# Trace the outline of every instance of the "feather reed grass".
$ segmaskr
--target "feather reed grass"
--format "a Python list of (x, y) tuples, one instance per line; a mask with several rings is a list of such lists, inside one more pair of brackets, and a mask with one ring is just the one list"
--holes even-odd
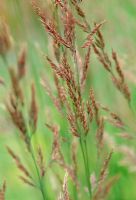
[[(111, 148), (107, 147), (105, 136), (105, 123), (111, 124), (121, 129), (126, 128), (123, 120), (115, 113), (110, 110), (107, 106), (104, 106), (98, 101), (92, 84), (86, 96), (84, 91), (86, 88), (88, 72), (93, 52), (97, 57), (99, 61), (110, 76), (112, 81), (115, 86), (124, 96), (130, 104), (131, 98), (131, 94), (129, 89), (120, 63), (116, 52), (112, 50), (111, 58), (105, 50), (105, 41), (103, 36), (101, 30), (105, 23), (105, 20), (90, 26), (87, 20), (85, 13), (77, 0), (57, 0), (50, 2), (53, 13), (46, 12), (49, 8), (47, 3), (45, 10), (41, 6), (40, 1), (33, 0), (31, 4), (33, 10), (40, 20), (46, 33), (50, 36), (49, 39), (52, 45), (52, 53), (44, 56), (45, 61), (52, 71), (54, 84), (56, 89), (55, 93), (46, 78), (41, 77), (41, 84), (44, 88), (57, 109), (62, 120), (68, 124), (68, 129), (65, 130), (70, 138), (67, 143), (67, 138), (62, 138), (61, 131), (61, 124), (57, 126), (54, 122), (48, 123), (48, 119), (45, 123), (45, 129), (49, 129), (52, 134), (52, 149), (49, 155), (49, 162), (45, 162), (45, 153), (37, 140), (38, 149), (33, 144), (33, 138), (37, 134), (38, 124), (39, 107), (37, 99), (36, 87), (34, 82), (29, 84), (30, 90), (30, 101), (26, 100), (23, 88), (22, 83), (27, 75), (26, 71), (27, 61), (27, 50), (25, 44), (21, 49), (17, 59), (16, 67), (9, 67), (7, 61), (6, 63), (10, 79), (10, 91), (5, 106), (14, 125), (25, 148), (25, 156), (31, 158), (31, 164), (35, 171), (36, 175), (27, 163), (23, 163), (20, 155), (7, 145), (7, 151), (15, 162), (21, 174), (19, 177), (22, 182), (40, 191), (42, 200), (48, 200), (50, 195), (47, 194), (46, 186), (45, 182), (48, 182), (46, 175), (47, 171), (53, 170), (55, 165), (65, 173), (63, 181), (60, 173), (53, 171), (61, 186), (61, 191), (58, 198), (59, 200), (82, 199), (85, 194), (84, 199), (97, 200), (106, 199), (113, 186), (119, 179), (119, 175), (109, 176), (109, 167), (113, 152)], [(0, 54), (6, 61), (6, 55), (11, 46), (11, 37), (8, 29), (6, 25), (2, 23), (2, 33), (0, 33)], [(130, 151), (119, 147), (118, 151), (123, 152), (126, 157), (121, 163), (127, 163), (131, 155), (133, 165), (135, 162), (134, 154)], [(96, 174), (92, 176), (93, 163), (89, 147), (95, 143), (96, 159), (94, 170)], [(71, 157), (68, 163), (66, 156), (62, 146), (66, 143), (71, 147), (68, 150)], [(83, 32), (84, 36), (81, 47), (78, 43), (78, 29)], [(0, 200), (4, 200), (5, 188), (5, 182), (0, 191)], [(68, 180), (73, 184), (74, 195), (69, 190)], [(79, 160), (82, 155), (81, 162), (79, 167)], [(83, 174), (83, 184), (81, 178), (81, 174)], [(0, 77), (0, 83), (3, 84), (3, 81)], [(94, 140), (90, 140), (94, 134)], [(84, 56), (80, 56), (82, 51)], [(100, 166), (96, 165), (101, 162)], [(94, 125), (97, 128), (93, 129)], [(84, 188), (87, 188), (85, 193)], [(82, 170), (80, 173), (80, 166)], [(94, 130), (95, 134), (91, 131)]]

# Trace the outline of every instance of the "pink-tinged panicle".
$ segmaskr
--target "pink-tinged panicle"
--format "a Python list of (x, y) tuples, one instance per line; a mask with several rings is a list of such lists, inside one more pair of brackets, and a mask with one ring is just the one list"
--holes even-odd
[(68, 183), (68, 173), (67, 171), (64, 178), (63, 187), (63, 191), (64, 199), (66, 200), (70, 200), (70, 196), (69, 195), (67, 181)]
[(47, 56), (46, 58), (53, 70), (56, 71), (57, 74), (58, 70), (58, 66)]
[(56, 5), (58, 5), (63, 9), (64, 9), (64, 5), (62, 1), (63, 0), (55, 0)]
[(90, 180), (92, 188), (92, 192), (95, 190), (97, 181), (95, 173), (93, 172), (90, 177)]
[(104, 49), (105, 47), (105, 42), (102, 34), (99, 28), (97, 31), (97, 37), (95, 42), (97, 47), (101, 48), (99, 49)]
[(58, 95), (58, 98), (60, 102), (60, 107), (63, 106), (66, 101), (66, 93), (65, 89), (60, 83), (58, 75), (54, 74), (54, 80)]
[(79, 134), (76, 126), (76, 119), (74, 114), (73, 113), (69, 113), (67, 117), (68, 120), (70, 125), (70, 129), (72, 133), (75, 137), (80, 137), (80, 132)]
[(93, 109), (91, 105), (90, 106), (90, 101), (87, 101), (86, 105), (87, 109), (87, 111), (90, 124), (91, 123), (93, 119)]
[(99, 50), (95, 44), (92, 45), (94, 52), (103, 66), (107, 71), (111, 73), (111, 64), (109, 63), (110, 61), (107, 55), (107, 54), (104, 53)]
[(76, 54), (77, 64), (79, 71), (79, 75), (80, 79), (81, 79), (83, 71), (83, 62), (82, 57), (79, 51), (78, 50), (77, 48), (76, 50)]
[(92, 199), (93, 200), (107, 199), (108, 196), (110, 191), (115, 183), (119, 180), (120, 176), (118, 175), (114, 175), (116, 176), (110, 177), (106, 182), (105, 180), (105, 184), (104, 182), (102, 186), (101, 184), (101, 189), (99, 186), (99, 191), (97, 188), (97, 192), (96, 190), (95, 194)]
[(121, 118), (115, 113), (111, 112), (110, 114), (112, 118), (115, 122), (115, 124), (119, 127), (124, 127), (124, 124)]
[(24, 176), (32, 181), (32, 177), (29, 172), (26, 168), (22, 163), (19, 157), (15, 154), (11, 148), (7, 147), (8, 152), (11, 157), (12, 157), (16, 164), (18, 169), (21, 171)]
[(129, 102), (131, 98), (131, 95), (128, 87), (126, 83), (125, 84), (125, 79), (124, 74), (121, 68), (120, 63), (118, 59), (117, 55), (115, 51), (112, 51), (112, 57), (115, 63), (117, 73), (119, 77), (119, 79), (114, 76), (113, 75), (112, 79), (115, 85), (124, 95)]
[(127, 133), (121, 133), (117, 136), (119, 137), (127, 140), (134, 140), (135, 138), (136, 137), (131, 134)]
[(84, 83), (86, 80), (89, 66), (90, 61), (91, 49), (89, 46), (87, 53), (85, 57), (84, 65), (83, 66), (83, 71), (81, 81), (81, 85), (84, 85)]
[(67, 99), (66, 95), (66, 91), (64, 87), (62, 86), (60, 86), (59, 91), (59, 97), (63, 105), (66, 101), (66, 105), (67, 104), (66, 99)]
[(36, 185), (28, 179), (26, 177), (20, 176), (19, 175), (20, 180), (24, 182), (22, 183), (24, 183), (32, 187), (36, 187)]
[(63, 73), (62, 75), (64, 80), (66, 81), (68, 87), (72, 87), (70, 88), (72, 89), (76, 92), (77, 92), (77, 88), (75, 79), (74, 74), (72, 70), (70, 65), (69, 64), (67, 59), (66, 54), (63, 54), (63, 56), (61, 62), (60, 68)]
[(122, 80), (118, 79), (114, 76), (112, 76), (112, 80), (116, 87), (125, 97), (128, 101), (129, 103), (131, 99), (131, 94), (127, 85), (124, 81), (122, 84)]
[(53, 39), (53, 46), (54, 54), (56, 58), (56, 59), (59, 63), (60, 57), (60, 43), (55, 39)]
[(0, 21), (0, 55), (5, 56), (6, 53), (11, 49), (13, 41), (11, 36), (10, 33), (9, 29), (7, 25), (4, 21)]
[[(107, 176), (109, 163), (111, 159), (112, 155), (112, 152), (110, 152), (106, 159), (105, 159), (102, 167), (100, 173), (99, 178), (98, 178), (96, 187), (95, 192), (92, 198), (93, 200), (106, 199), (103, 197), (106, 197), (107, 193), (105, 193), (106, 189), (108, 193), (109, 192), (108, 188), (111, 189), (110, 185), (109, 185), (110, 182), (107, 181)], [(107, 187), (108, 185), (110, 186), (108, 187)]]
[(53, 134), (53, 138), (52, 153), (52, 159), (55, 160), (59, 160), (60, 159), (61, 161), (62, 157), (62, 156), (60, 152), (60, 148), (59, 137), (59, 127), (58, 126), (46, 124), (46, 125)]
[(104, 144), (103, 145), (104, 140), (103, 142), (104, 132), (104, 119), (102, 116), (99, 121), (98, 127), (96, 135), (97, 143), (98, 150), (98, 154), (99, 156), (102, 149)]
[(4, 181), (2, 185), (2, 188), (0, 190), (0, 200), (5, 200), (5, 196), (6, 188), (6, 182)]
[(84, 43), (82, 47), (82, 48), (86, 48), (92, 46), (92, 45), (94, 41), (94, 39), (92, 38), (88, 39), (90, 40), (86, 40), (88, 41)]
[(99, 110), (97, 102), (96, 102), (93, 89), (91, 87), (90, 92), (90, 99), (92, 104), (93, 112), (94, 116), (96, 120), (96, 122), (99, 126)]
[(37, 161), (40, 171), (41, 178), (42, 177), (44, 177), (45, 173), (45, 164), (44, 160), (43, 153), (40, 147), (38, 149), (38, 161)]
[(111, 189), (115, 183), (119, 180), (120, 176), (118, 175), (116, 175), (110, 178), (109, 179), (106, 183), (103, 191), (103, 199), (106, 199)]
[(41, 21), (47, 32), (55, 39), (56, 39), (57, 42), (63, 45), (68, 48), (71, 48), (69, 44), (65, 41), (57, 31), (54, 23), (53, 20), (49, 19), (48, 16), (46, 16), (44, 12), (42, 12), (40, 7), (39, 7), (35, 1), (32, 1), (32, 5), (35, 11), (40, 18)]
[(31, 129), (32, 133), (35, 133), (37, 127), (38, 113), (38, 108), (36, 100), (35, 87), (33, 83), (31, 86), (31, 102), (30, 107), (29, 118), (29, 122)]
[(1, 76), (0, 79), (0, 85), (5, 85), (5, 82)]
[(25, 76), (26, 70), (26, 56), (27, 50), (26, 49), (26, 45), (23, 45), (20, 51), (18, 58), (18, 64), (17, 62), (18, 70), (18, 78), (19, 80), (23, 78)]
[(77, 12), (80, 17), (85, 18), (85, 13), (84, 12), (75, 0), (71, 0), (72, 4), (74, 5)]
[(121, 79), (122, 82), (124, 82), (124, 75), (120, 65), (119, 61), (117, 57), (117, 55), (115, 51), (112, 51), (112, 57), (114, 61), (116, 66), (116, 70), (118, 74)]
[(75, 174), (73, 168), (70, 166), (66, 164), (68, 163), (65, 163), (64, 158), (63, 160), (59, 160), (58, 163), (63, 169), (67, 171), (69, 176), (72, 180), (74, 184), (78, 187), (78, 183), (79, 185), (77, 178), (76, 176), (75, 178)]
[(88, 41), (91, 37), (92, 38), (93, 35), (97, 33), (97, 32), (100, 28), (105, 22), (105, 20), (101, 22), (97, 24), (96, 23), (93, 29), (89, 35), (87, 37)]
[(95, 43), (94, 42), (93, 47), (94, 51), (98, 58), (101, 63), (106, 70), (112, 74), (112, 70), (111, 67), (112, 65), (111, 60), (107, 53), (105, 51), (105, 42), (102, 34), (100, 30), (99, 28), (96, 34)]
[(116, 113), (112, 112), (111, 111), (108, 107), (102, 106), (104, 105), (99, 104), (99, 105), (101, 108), (102, 109), (108, 113), (109, 113), (110, 116), (106, 117), (105, 116), (105, 120), (106, 120), (112, 124), (117, 127), (122, 128), (124, 127), (124, 124), (122, 120)]
[(90, 46), (92, 46), (93, 42), (93, 37), (104, 23), (106, 22), (104, 21), (100, 23), (95, 25), (95, 26), (89, 35), (88, 35), (86, 40), (88, 40), (83, 44), (82, 48), (86, 48)]
[(93, 43), (92, 45), (94, 52), (97, 56), (99, 60), (103, 66), (110, 74), (113, 82), (116, 87), (125, 97), (128, 101), (129, 103), (131, 99), (131, 95), (128, 87), (126, 83), (125, 82), (125, 77), (123, 72), (121, 68), (119, 60), (115, 51), (112, 51), (112, 58), (115, 64), (117, 75), (118, 73), (118, 77), (115, 75), (112, 69), (112, 63), (110, 58), (106, 52), (105, 51), (105, 44), (103, 36), (100, 31), (101, 30), (98, 30), (96, 36), (97, 34), (97, 38), (95, 40), (95, 44)]
[(46, 124), (47, 127), (52, 131), (54, 138), (53, 137), (52, 153), (52, 161), (56, 162), (57, 164), (65, 170), (67, 170), (68, 173), (70, 177), (71, 177), (75, 184), (77, 183), (77, 182), (74, 171), (71, 167), (66, 164), (65, 161), (64, 157), (61, 151), (60, 139), (59, 134), (59, 128), (58, 126)]
[(11, 95), (10, 98), (10, 102), (8, 103), (6, 103), (6, 109), (7, 109), (9, 113), (13, 123), (17, 128), (20, 132), (21, 136), (24, 141), (26, 145), (28, 150), (29, 150), (30, 144), (29, 136), (28, 136), (27, 132), (27, 128), (23, 114), (19, 109), (17, 105), (16, 99)]
[(64, 178), (62, 189), (62, 191), (59, 196), (58, 200), (70, 200), (70, 196), (69, 195), (67, 182), (68, 180), (67, 181), (68, 177), (68, 172), (66, 172)]
[(13, 68), (9, 68), (9, 72), (12, 85), (12, 89), (15, 96), (17, 100), (19, 100), (23, 106), (23, 102), (24, 102), (22, 89), (21, 89), (18, 77), (14, 69)]
[(61, 111), (60, 103), (59, 99), (54, 96), (50, 86), (47, 80), (46, 79), (42, 79), (41, 82), (41, 84), (45, 89), (47, 93), (56, 107), (57, 108), (60, 113)]
[(83, 29), (83, 31), (88, 32), (90, 32), (90, 26), (87, 21), (85, 13), (80, 6), (79, 7), (78, 1), (74, 0), (71, 0), (71, 2), (73, 5), (79, 17), (81, 17), (83, 21), (83, 26), (80, 22), (80, 26), (78, 23), (77, 23), (80, 27), (81, 24), (81, 26)]
[(67, 86), (69, 95), (75, 106), (77, 105), (77, 101), (78, 101), (76, 94), (77, 92), (77, 88), (75, 80), (75, 78), (72, 71), (70, 66), (65, 55), (63, 55), (63, 57), (59, 66), (56, 65), (52, 60), (47, 57), (47, 59), (55, 74), (59, 77), (65, 81)]
[(133, 173), (136, 172), (136, 153), (135, 149), (129, 146), (125, 145), (120, 145), (119, 147), (118, 145), (117, 151), (123, 155), (123, 156), (120, 161), (119, 164), (122, 166), (124, 166), (128, 168), (129, 172)]
[(87, 135), (89, 129), (87, 121), (87, 116), (85, 110), (85, 106), (83, 102), (81, 104), (77, 104), (77, 115), (79, 118), (84, 131), (85, 135)]
[(75, 21), (76, 25), (77, 25), (85, 32), (89, 33), (88, 28), (89, 27), (85, 24), (80, 22), (79, 20), (75, 19)]
[(113, 153), (113, 152), (112, 150), (104, 161), (100, 174), (98, 182), (100, 186), (101, 184), (105, 179), (107, 175), (107, 172), (109, 164), (110, 161)]
[(93, 47), (94, 52), (98, 57), (99, 58), (103, 59), (101, 58), (102, 56), (102, 55), (98, 48), (97, 48), (95, 44), (92, 45)]
[(71, 11), (67, 9), (66, 8), (66, 12), (65, 9), (63, 15), (64, 31), (65, 41), (72, 47), (74, 46), (75, 34), (75, 20)]

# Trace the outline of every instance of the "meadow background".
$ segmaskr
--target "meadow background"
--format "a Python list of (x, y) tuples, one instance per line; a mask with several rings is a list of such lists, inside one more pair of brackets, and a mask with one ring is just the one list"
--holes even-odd
[[(27, 76), (22, 84), (26, 99), (30, 99), (30, 84), (33, 80), (36, 86), (39, 105), (39, 118), (37, 135), (34, 140), (35, 144), (37, 138), (44, 147), (45, 155), (48, 161), (48, 154), (51, 150), (51, 143), (52, 137), (50, 132), (45, 126), (45, 122), (52, 121), (61, 125), (62, 134), (64, 134), (66, 124), (62, 121), (53, 104), (40, 83), (40, 79), (45, 74), (50, 82), (52, 78), (48, 65), (43, 56), (43, 54), (50, 54), (50, 44), (47, 35), (37, 17), (34, 13), (29, 3), (29, 0), (0, 0), (0, 19), (4, 18), (9, 25), (14, 41), (14, 52), (12, 49), (8, 54), (8, 66), (15, 66), (18, 53), (22, 43), (27, 43)], [(132, 98), (131, 105), (135, 115), (136, 111), (136, 55), (136, 0), (83, 0), (82, 4), (86, 12), (88, 21), (92, 24), (94, 21), (98, 22), (105, 19), (107, 21), (103, 27), (103, 33), (106, 40), (106, 47), (108, 52), (111, 52), (112, 48), (117, 51), (122, 63), (123, 68), (128, 77), (128, 81), (132, 94)], [(4, 105), (9, 89), (10, 81), (8, 76), (6, 63), (4, 63), (2, 58), (0, 58), (0, 75), (4, 80), (6, 84), (5, 86), (0, 86), (0, 184), (4, 178), (7, 183), (7, 188), (6, 199), (9, 200), (28, 200), (32, 199), (35, 200), (40, 199), (40, 194), (32, 188), (30, 188), (23, 184), (18, 178), (19, 171), (16, 168), (14, 163), (8, 154), (6, 148), (6, 144), (22, 154), (23, 145), (19, 140), (14, 128), (5, 109)], [(122, 95), (115, 89), (108, 75), (99, 63), (94, 56), (91, 61), (89, 72), (89, 76), (87, 84), (88, 88), (93, 85), (97, 98), (105, 105), (107, 105), (124, 119), (125, 123), (130, 125), (134, 137), (136, 133), (136, 114), (135, 119)], [(112, 189), (109, 200), (136, 200), (136, 172), (130, 172), (129, 167), (118, 165), (122, 155), (115, 152), (110, 165), (110, 175), (116, 173), (122, 176)], [(125, 144), (136, 150), (136, 140), (127, 140), (119, 137), (119, 129), (106, 125), (106, 131), (109, 132), (116, 141), (117, 145)], [(54, 199), (55, 195), (51, 193), (52, 190), (50, 184), (55, 188), (54, 181), (51, 177), (48, 184), (46, 180), (46, 189), (49, 190), (51, 194), (50, 199)], [(69, 147), (67, 143), (64, 146), (65, 151), (68, 152)], [(91, 152), (93, 152), (93, 146), (91, 146)], [(52, 177), (50, 171), (48, 176)], [(27, 160), (25, 156), (23, 160)]]

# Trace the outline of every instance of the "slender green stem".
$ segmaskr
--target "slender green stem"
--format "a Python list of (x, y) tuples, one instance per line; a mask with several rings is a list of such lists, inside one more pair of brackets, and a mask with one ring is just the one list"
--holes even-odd
[(84, 140), (85, 148), (86, 160), (87, 164), (86, 162), (87, 166), (87, 170), (89, 182), (88, 181), (89, 185), (89, 189), (90, 195), (92, 193), (91, 189), (90, 176), (89, 162), (88, 152), (87, 149), (87, 145), (86, 140)]
[(39, 170), (37, 166), (37, 165), (34, 153), (32, 146), (31, 147), (31, 154), (34, 164), (37, 174), (39, 181), (40, 186), (39, 184), (40, 188), (40, 190), (42, 194), (43, 200), (46, 200), (47, 198), (44, 191), (42, 180), (40, 175)]
[(86, 175), (86, 179), (88, 187), (89, 194), (90, 196), (90, 200), (92, 196), (91, 188), (90, 179), (90, 175), (88, 169), (89, 169), (87, 165), (88, 165), (87, 162), (88, 164), (87, 158), (85, 157), (87, 157), (85, 152), (86, 152), (82, 139), (80, 137), (80, 144), (82, 155), (83, 155), (84, 165)]

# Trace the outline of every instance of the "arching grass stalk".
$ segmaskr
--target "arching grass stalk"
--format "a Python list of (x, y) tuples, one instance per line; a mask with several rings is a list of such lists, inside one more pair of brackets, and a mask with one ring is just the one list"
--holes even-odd
[[(87, 148), (86, 137), (82, 136), (82, 134), (80, 134), (80, 145), (83, 158), (85, 171), (86, 175), (86, 179), (89, 193), (90, 198), (91, 200), (92, 194), (91, 188), (90, 177), (89, 162)], [(78, 89), (81, 96), (80, 78), (79, 71), (79, 68), (77, 58), (76, 47), (75, 49), (76, 44), (74, 44), (73, 57), (75, 68), (77, 77)], [(78, 126), (78, 122), (77, 125), (77, 127), (79, 130)], [(78, 132), (81, 133), (81, 131)]]
[[(89, 193), (90, 197), (91, 200), (92, 194), (91, 188), (90, 177), (89, 162), (87, 149), (86, 138), (81, 135), (83, 134), (80, 134), (80, 145), (83, 158), (85, 171), (86, 175), (86, 179)], [(80, 82), (79, 71), (78, 62), (77, 62), (76, 47), (75, 50), (73, 52), (73, 57), (76, 71), (77, 75), (78, 91), (79, 89), (80, 96), (81, 94)], [(78, 128), (78, 124), (77, 122), (77, 126)], [(81, 132), (80, 130), (79, 132)]]

